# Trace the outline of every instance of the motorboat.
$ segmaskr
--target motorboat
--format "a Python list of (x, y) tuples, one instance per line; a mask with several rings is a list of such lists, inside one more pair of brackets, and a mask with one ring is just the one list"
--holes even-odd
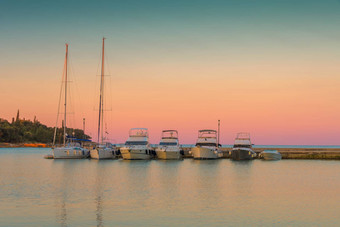
[(282, 158), (281, 152), (280, 154), (277, 150), (264, 150), (264, 151), (260, 153), (260, 158), (263, 158), (265, 160), (281, 160)]
[(195, 147), (192, 148), (190, 152), (192, 155), (194, 159), (215, 159), (222, 158), (223, 154), (221, 150), (220, 151), (220, 146), (217, 141), (217, 131), (215, 130), (206, 129), (204, 130), (199, 130), (198, 133), (198, 138)]
[(104, 77), (105, 79), (104, 70), (104, 44), (105, 38), (103, 38), (102, 43), (102, 56), (101, 77), (100, 86), (99, 103), (99, 107), (98, 128), (98, 142), (97, 146), (93, 148), (90, 152), (91, 158), (96, 159), (113, 159), (117, 158), (117, 151), (113, 145), (112, 147), (112, 144), (105, 142), (104, 131), (104, 81), (105, 83)]
[(154, 149), (150, 146), (149, 142), (148, 129), (146, 128), (131, 128), (129, 132), (129, 137), (126, 142), (124, 146), (120, 148), (120, 152), (122, 156), (123, 159), (128, 160), (147, 160), (153, 158), (154, 154)]
[(156, 154), (158, 159), (168, 159), (177, 160), (182, 159), (181, 149), (180, 148), (178, 138), (178, 134), (177, 130), (163, 130), (162, 133), (162, 137), (160, 141), (159, 145), (156, 149)]
[(250, 135), (251, 134), (242, 132), (243, 133), (238, 133), (236, 138), (234, 144), (233, 148), (231, 152), (231, 159), (234, 160), (251, 160), (255, 158), (257, 153), (252, 150), (252, 144), (250, 139)]
[[(67, 94), (68, 88), (67, 90), (68, 80), (68, 44), (66, 44), (66, 50), (64, 70), (62, 80), (62, 85), (60, 93), (58, 109), (57, 119), (54, 133), (52, 149), (53, 159), (81, 159), (89, 157), (89, 150), (81, 146), (81, 143), (76, 138), (67, 135), (67, 98)], [(62, 90), (64, 90), (64, 108), (63, 131), (63, 144), (59, 146), (55, 145), (57, 131), (57, 127), (60, 109), (61, 98), (62, 94)]]

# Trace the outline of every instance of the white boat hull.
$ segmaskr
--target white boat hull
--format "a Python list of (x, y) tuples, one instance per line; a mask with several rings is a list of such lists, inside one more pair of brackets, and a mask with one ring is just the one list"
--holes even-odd
[(164, 149), (156, 149), (156, 154), (158, 159), (171, 160), (177, 160), (182, 159), (182, 154), (181, 156), (180, 150), (174, 151), (168, 151)]
[(194, 159), (217, 159), (222, 157), (223, 155), (224, 154), (220, 151), (216, 149), (207, 147), (196, 147), (198, 146), (191, 148), (191, 153)]
[(92, 159), (99, 159), (97, 160), (104, 159), (115, 159), (118, 157), (115, 154), (115, 150), (110, 148), (100, 149), (101, 148), (96, 148), (90, 151), (90, 155)]
[(53, 149), (53, 158), (56, 159), (81, 159), (88, 158), (90, 154), (89, 155), (89, 150), (83, 148), (65, 147), (58, 147)]
[(151, 159), (151, 155), (149, 150), (145, 149), (135, 149), (125, 148), (121, 148), (120, 151), (123, 159), (126, 160), (147, 160)]

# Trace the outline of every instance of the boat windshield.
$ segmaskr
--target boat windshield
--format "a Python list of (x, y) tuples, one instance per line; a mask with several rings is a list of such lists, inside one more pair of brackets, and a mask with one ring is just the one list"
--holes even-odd
[(175, 146), (178, 144), (175, 142), (160, 142), (159, 146), (160, 145), (167, 146)]
[(147, 141), (128, 141), (124, 144), (127, 145), (147, 145)]
[(216, 143), (196, 143), (196, 146), (216, 146)]
[(251, 145), (246, 145), (236, 144), (232, 147), (237, 148), (251, 148)]

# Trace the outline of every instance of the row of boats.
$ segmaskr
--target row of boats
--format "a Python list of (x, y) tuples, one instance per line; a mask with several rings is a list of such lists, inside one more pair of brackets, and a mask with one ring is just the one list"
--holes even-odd
[[(68, 44), (66, 44), (66, 51), (63, 78), (59, 101), (57, 120), (53, 141), (52, 158), (57, 159), (78, 159), (90, 157), (94, 159), (115, 159), (119, 157), (128, 160), (146, 160), (155, 158), (162, 159), (173, 159), (175, 160), (182, 159), (184, 154), (179, 143), (177, 130), (166, 130), (162, 131), (162, 137), (158, 147), (156, 149), (151, 146), (149, 139), (148, 129), (144, 128), (132, 128), (129, 132), (129, 137), (124, 146), (118, 148), (109, 143), (105, 143), (104, 134), (104, 85), (105, 81), (104, 64), (104, 44), (105, 38), (102, 39), (102, 50), (101, 73), (98, 116), (98, 140), (96, 146), (81, 146), (82, 141), (73, 137), (68, 136), (66, 132), (67, 114), (68, 55)], [(218, 159), (224, 157), (219, 142), (219, 133), (215, 130), (206, 129), (198, 131), (198, 138), (195, 146), (190, 150), (188, 155), (190, 155), (195, 159)], [(252, 150), (252, 146), (249, 133), (239, 133), (237, 135), (233, 149), (229, 152), (229, 156), (234, 160), (250, 160), (256, 157), (256, 153)], [(55, 146), (58, 118), (59, 116), (62, 90), (64, 90), (64, 105), (63, 134), (63, 144), (60, 146)]]
[[(99, 144), (92, 148), (82, 147), (77, 141), (72, 141), (65, 146), (57, 147), (53, 148), (53, 159), (78, 159), (91, 157), (93, 159), (116, 159), (120, 157), (126, 160), (147, 160), (157, 158), (157, 159), (172, 160), (179, 160), (183, 158), (184, 153), (179, 143), (178, 134), (178, 130), (166, 130), (162, 131), (162, 137), (159, 144), (156, 148), (152, 147), (149, 141), (148, 129), (144, 128), (132, 128), (129, 132), (129, 137), (124, 145), (119, 148), (110, 144)], [(223, 157), (223, 153), (217, 139), (217, 131), (207, 129), (198, 131), (198, 137), (195, 145), (187, 154), (195, 159), (218, 159)], [(257, 153), (253, 151), (249, 133), (238, 133), (232, 150), (228, 153), (230, 158), (234, 160), (251, 160), (257, 157)], [(265, 151), (260, 154), (261, 158), (274, 160), (281, 159), (281, 155), (276, 151)]]

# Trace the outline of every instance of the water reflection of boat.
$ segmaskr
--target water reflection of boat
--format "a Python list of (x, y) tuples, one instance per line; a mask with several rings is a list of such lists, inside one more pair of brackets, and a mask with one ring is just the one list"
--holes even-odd
[(236, 138), (234, 144), (233, 148), (231, 152), (231, 159), (234, 160), (250, 160), (256, 157), (256, 153), (252, 150), (252, 146), (249, 133), (238, 133)]
[(199, 130), (198, 133), (198, 138), (196, 144), (196, 146), (191, 149), (191, 155), (192, 153), (194, 159), (217, 159), (222, 157), (223, 155), (222, 151), (220, 150), (219, 145), (217, 141), (217, 131), (215, 130)]
[(281, 160), (282, 158), (281, 152), (280, 154), (277, 150), (264, 150), (264, 151), (260, 153), (260, 158), (263, 158), (265, 160)]
[(146, 160), (151, 159), (154, 155), (154, 151), (149, 144), (148, 129), (144, 128), (131, 128), (129, 132), (129, 137), (125, 144), (125, 146), (120, 148), (120, 151), (123, 159), (128, 160)]
[(177, 130), (163, 130), (162, 133), (162, 137), (159, 144), (158, 148), (156, 148), (156, 154), (158, 159), (171, 159), (175, 160), (182, 159), (182, 156), (178, 140), (178, 134)]

